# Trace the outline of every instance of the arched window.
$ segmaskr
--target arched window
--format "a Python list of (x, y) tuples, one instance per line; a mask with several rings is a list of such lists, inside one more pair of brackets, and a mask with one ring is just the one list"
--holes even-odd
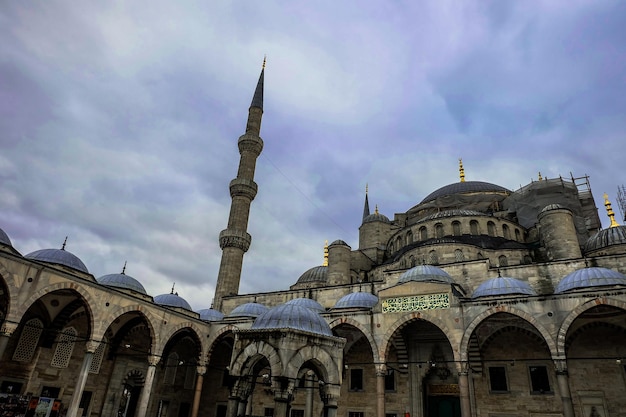
[(508, 225), (505, 224), (502, 226), (503, 236), (506, 239), (510, 239), (510, 231)]
[(519, 229), (515, 229), (515, 237), (516, 241), (520, 242), (522, 241), (521, 237), (521, 233), (520, 233)]
[(435, 232), (436, 238), (442, 238), (444, 235), (444, 229), (442, 224), (441, 223), (437, 223), (435, 226)]
[(389, 250), (390, 254), (393, 254), (394, 252), (394, 244), (392, 240), (389, 244)]
[(504, 255), (500, 255), (498, 259), (499, 265), (500, 267), (504, 267), (508, 266), (508, 260), (506, 256)]
[(400, 250), (402, 247), (402, 237), (400, 236), (398, 236), (396, 240), (397, 250)]
[(412, 255), (409, 257), (410, 267), (415, 267), (416, 265), (416, 260), (414, 256)]
[(166, 363), (166, 367), (163, 384), (174, 384), (179, 360), (179, 356), (175, 351), (168, 356)]
[(453, 235), (456, 236), (460, 236), (461, 234), (461, 224), (459, 221), (456, 221), (452, 222)]
[(456, 249), (455, 252), (455, 261), (460, 262), (461, 262), (464, 260), (464, 256), (462, 251), (460, 249)]
[(480, 234), (480, 230), (478, 222), (476, 220), (472, 220), (471, 222), (470, 220), (470, 231), (471, 235), (478, 235)]
[(423, 241), (428, 239), (428, 235), (427, 228), (424, 226), (422, 226), (419, 230), (420, 236), (420, 240), (422, 240)]
[(532, 263), (532, 259), (530, 255), (525, 255), (523, 259), (524, 264), (530, 264)]
[(67, 368), (69, 364), (73, 351), (76, 339), (78, 334), (75, 328), (70, 327), (63, 330), (58, 337), (55, 351), (51, 361), (51, 366), (61, 368)]
[(102, 341), (94, 352), (92, 360), (89, 371), (89, 373), (98, 374), (101, 366), (102, 361), (104, 356), (105, 350), (108, 340), (105, 336)]
[(433, 250), (429, 252), (428, 261), (429, 264), (433, 265), (437, 265), (438, 263), (438, 258), (437, 253)]
[(21, 333), (20, 338), (13, 354), (13, 360), (20, 362), (30, 362), (35, 351), (38, 345), (39, 339), (43, 330), (43, 324), (41, 320), (35, 318), (30, 320), (25, 323)]
[(495, 228), (495, 224), (491, 221), (490, 220), (487, 224), (488, 231), (488, 235), (491, 236), (496, 236)]
[(406, 244), (409, 245), (413, 243), (413, 235), (412, 231), (408, 231), (407, 235), (406, 236)]

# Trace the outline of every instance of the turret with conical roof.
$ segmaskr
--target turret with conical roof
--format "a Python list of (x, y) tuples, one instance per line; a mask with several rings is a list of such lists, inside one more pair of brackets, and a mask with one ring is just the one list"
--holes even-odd
[(219, 243), (223, 252), (219, 270), (214, 301), (214, 307), (219, 310), (221, 306), (223, 297), (238, 294), (244, 253), (249, 249), (251, 242), (251, 237), (247, 232), (247, 228), (251, 203), (256, 195), (258, 187), (254, 180), (256, 161), (263, 148), (263, 142), (260, 136), (260, 130), (263, 111), (263, 95), (265, 60), (264, 58), (262, 69), (250, 107), (245, 134), (240, 137), (238, 141), (240, 160), (237, 177), (230, 182), (230, 192), (232, 201), (227, 228), (219, 234)]

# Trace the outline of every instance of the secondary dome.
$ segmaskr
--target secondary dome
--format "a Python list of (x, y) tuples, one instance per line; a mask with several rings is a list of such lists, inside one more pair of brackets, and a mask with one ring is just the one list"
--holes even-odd
[(355, 292), (342, 297), (339, 299), (333, 308), (335, 309), (350, 308), (373, 308), (378, 302), (378, 297), (370, 293), (364, 292)]
[(164, 294), (154, 297), (154, 302), (159, 305), (173, 307), (182, 308), (187, 310), (192, 311), (192, 309), (188, 302), (177, 294), (171, 293), (169, 294)]
[(325, 283), (328, 279), (328, 266), (317, 266), (312, 268), (311, 268), (302, 274), (297, 281), (297, 284), (307, 283), (314, 282), (320, 282)]
[(41, 249), (25, 255), (25, 258), (46, 263), (62, 265), (85, 273), (89, 273), (88, 269), (82, 261), (76, 256), (70, 252), (63, 249)]
[(13, 247), (11, 242), (10, 239), (6, 233), (0, 228), (0, 244), (2, 244)]
[(363, 224), (367, 223), (376, 222), (380, 222), (389, 223), (391, 222), (388, 217), (380, 213), (376, 212), (365, 217), (362, 222)]
[(477, 181), (467, 181), (463, 182), (460, 182), (447, 185), (434, 191), (424, 198), (420, 204), (434, 200), (440, 197), (458, 194), (462, 194), (482, 192), (511, 193), (511, 191), (501, 186), (485, 182)]
[(296, 305), (307, 308), (319, 312), (323, 312), (326, 310), (325, 309), (321, 304), (316, 301), (312, 299), (306, 298), (297, 298), (289, 301), (284, 304), (292, 305)]
[(327, 322), (317, 313), (311, 309), (293, 304), (284, 304), (273, 308), (259, 316), (250, 327), (257, 330), (266, 329), (292, 329), (328, 336), (332, 336), (332, 332)]
[(555, 289), (555, 293), (561, 293), (576, 289), (606, 286), (626, 285), (626, 276), (619, 272), (607, 268), (597, 267), (590, 267), (577, 270), (569, 274), (561, 280)]
[(589, 238), (584, 245), (583, 252), (586, 253), (611, 246), (615, 245), (626, 244), (626, 226), (617, 226), (601, 230)]
[(338, 245), (345, 246), (349, 246), (346, 242), (340, 239), (334, 241), (328, 246)]
[(493, 296), (512, 295), (518, 294), (525, 295), (536, 295), (536, 292), (531, 288), (529, 284), (516, 278), (506, 277), (497, 277), (488, 280), (479, 285), (473, 293), (472, 296), (473, 299), (481, 297)]
[(218, 321), (223, 319), (224, 318), (224, 314), (214, 309), (203, 309), (196, 312), (200, 315), (200, 319), (204, 321)]
[(418, 265), (408, 270), (401, 275), (399, 279), (399, 283), (403, 283), (412, 281), (423, 282), (431, 282), (454, 283), (453, 278), (446, 272), (440, 268), (430, 265)]
[(97, 279), (98, 283), (111, 287), (123, 289), (127, 289), (135, 291), (142, 294), (147, 294), (145, 289), (139, 281), (132, 277), (123, 273), (117, 274), (111, 274), (105, 275)]
[(257, 317), (262, 314), (269, 310), (269, 308), (261, 304), (257, 303), (247, 303), (240, 305), (233, 309), (226, 317)]

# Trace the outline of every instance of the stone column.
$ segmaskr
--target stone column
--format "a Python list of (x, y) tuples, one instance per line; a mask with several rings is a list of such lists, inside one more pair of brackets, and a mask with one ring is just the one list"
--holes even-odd
[(305, 380), (306, 401), (305, 404), (304, 417), (313, 417), (313, 411), (314, 389), (314, 373), (310, 371), (306, 373)]
[(558, 384), (563, 406), (563, 411), (564, 417), (574, 417), (574, 409), (569, 384), (569, 380), (566, 360), (554, 360), (556, 372), (557, 380)]
[(324, 404), (324, 417), (337, 417), (337, 406), (338, 399), (340, 395), (340, 389), (339, 385), (324, 384), (320, 386), (320, 395)]
[(379, 364), (376, 368), (376, 387), (377, 409), (377, 417), (385, 417), (385, 380), (387, 373), (387, 368), (385, 364)]
[(93, 357), (93, 355), (99, 345), (99, 342), (93, 341), (87, 341), (85, 345), (85, 355), (74, 387), (74, 391), (69, 404), (66, 416), (69, 417), (77, 417), (80, 402), (84, 389)]
[(288, 389), (282, 389), (280, 390), (275, 390), (274, 395), (274, 417), (289, 417), (288, 413), (292, 396)]
[(5, 321), (0, 328), (0, 361), (1, 361), (7, 346), (9, 340), (11, 336), (17, 328), (18, 324), (10, 323)]
[(238, 408), (239, 400), (237, 396), (233, 395), (233, 393), (230, 394), (228, 398), (227, 410), (226, 415), (228, 417), (237, 417)]
[(469, 362), (462, 362), (460, 365), (460, 370), (458, 376), (460, 397), (461, 417), (471, 417), (471, 408), (469, 380)]
[(151, 354), (148, 358), (148, 363), (149, 365), (146, 374), (144, 386), (141, 392), (136, 413), (136, 417), (144, 417), (146, 416), (153, 386), (154, 378), (156, 370), (156, 365), (160, 362), (160, 357)]
[(197, 367), (197, 372), (194, 396), (191, 413), (191, 417), (197, 417), (198, 413), (201, 396), (203, 381), (203, 377), (206, 372), (206, 366), (201, 365)]

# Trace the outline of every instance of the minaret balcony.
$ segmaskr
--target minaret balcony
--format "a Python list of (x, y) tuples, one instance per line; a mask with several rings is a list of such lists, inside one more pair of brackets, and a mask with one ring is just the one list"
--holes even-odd
[(257, 193), (258, 189), (257, 184), (253, 181), (249, 179), (245, 178), (236, 178), (231, 181), (229, 186), (231, 198), (237, 196), (241, 196), (246, 198), (252, 201), (255, 197)]
[(239, 137), (238, 142), (238, 147), (241, 154), (245, 152), (251, 152), (258, 157), (261, 153), (264, 145), (263, 141), (259, 136), (247, 133)]
[(223, 249), (227, 247), (232, 247), (240, 249), (246, 253), (250, 246), (252, 240), (251, 235), (244, 231), (229, 229), (225, 229), (220, 232), (219, 239), (220, 248)]

